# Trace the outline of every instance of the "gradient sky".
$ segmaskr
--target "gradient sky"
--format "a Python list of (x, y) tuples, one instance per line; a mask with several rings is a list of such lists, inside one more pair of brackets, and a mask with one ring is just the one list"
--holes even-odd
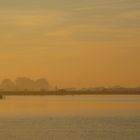
[(19, 76), (26, 76), (34, 79), (44, 77), (48, 79), (53, 86), (56, 84), (61, 87), (80, 87), (103, 86), (111, 86), (115, 85), (130, 86), (140, 86), (140, 0), (58, 0), (0, 0), (0, 81), (4, 78), (9, 78), (14, 79)]

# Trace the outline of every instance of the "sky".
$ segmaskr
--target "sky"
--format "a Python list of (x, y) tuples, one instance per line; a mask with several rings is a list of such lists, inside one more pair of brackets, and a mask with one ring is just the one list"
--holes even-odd
[(140, 85), (140, 0), (58, 0), (0, 0), (0, 80), (7, 78), (14, 79), (22, 76), (29, 77), (33, 79), (42, 78), (42, 77), (47, 78), (52, 86), (58, 85), (58, 87), (66, 88), (71, 87), (84, 87), (107, 86), (113, 86), (117, 85), (135, 87)]

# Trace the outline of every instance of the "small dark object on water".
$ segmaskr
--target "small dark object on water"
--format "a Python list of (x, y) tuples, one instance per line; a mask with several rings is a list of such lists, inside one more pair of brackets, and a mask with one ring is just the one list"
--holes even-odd
[(0, 95), (0, 99), (3, 99), (3, 97), (4, 96)]

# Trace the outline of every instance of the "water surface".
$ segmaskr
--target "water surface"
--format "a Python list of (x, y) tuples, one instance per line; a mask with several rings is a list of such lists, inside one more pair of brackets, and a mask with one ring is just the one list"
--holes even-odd
[(7, 97), (3, 100), (0, 101), (0, 139), (5, 140), (66, 140), (119, 140), (140, 140), (140, 96), (118, 96), (114, 95), (110, 96), (104, 95), (106, 96), (15, 96)]

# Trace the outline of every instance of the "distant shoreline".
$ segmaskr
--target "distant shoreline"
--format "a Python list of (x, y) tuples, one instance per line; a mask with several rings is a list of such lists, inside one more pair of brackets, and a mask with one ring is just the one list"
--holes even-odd
[(59, 96), (62, 95), (60, 96), (64, 95), (62, 96), (70, 95), (74, 96), (75, 95), (140, 95), (140, 91), (135, 92), (133, 91), (0, 91), (0, 95), (5, 96), (29, 96), (27, 95), (32, 96)]

